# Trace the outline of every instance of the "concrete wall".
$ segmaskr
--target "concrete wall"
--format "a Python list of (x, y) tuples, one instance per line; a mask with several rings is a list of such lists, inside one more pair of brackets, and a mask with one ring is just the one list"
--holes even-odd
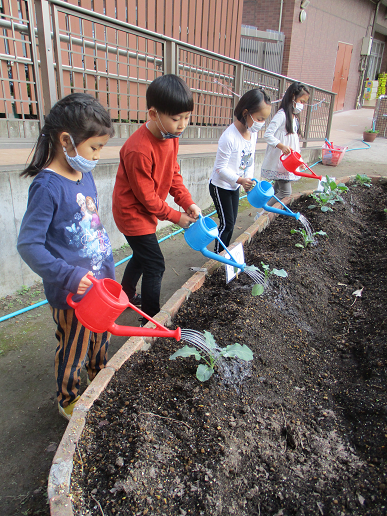
[[(30, 286), (41, 279), (23, 262), (17, 251), (16, 245), (22, 219), (26, 208), (28, 196), (28, 189), (33, 179), (20, 178), (20, 173), (23, 167), (19, 166), (10, 171), (0, 166), (0, 195), (2, 208), (0, 212), (0, 252), (1, 266), (0, 297), (12, 294), (23, 285)], [(127, 241), (117, 229), (112, 214), (112, 193), (119, 160), (100, 160), (93, 174), (95, 179), (100, 200), (100, 213), (101, 219), (109, 235), (114, 250), (120, 247)], [(215, 155), (199, 155), (195, 156), (183, 157), (179, 160), (184, 181), (194, 200), (203, 209), (208, 208), (212, 202), (208, 190), (208, 179), (212, 171)], [(176, 209), (181, 209), (174, 203), (172, 198), (168, 197), (167, 202)], [(165, 221), (159, 223), (158, 230), (170, 224), (169, 222)]]
[[(23, 262), (17, 251), (16, 244), (22, 219), (27, 205), (28, 189), (32, 179), (19, 178), (23, 166), (9, 171), (0, 166), (0, 195), (2, 208), (0, 212), (0, 254), (1, 266), (0, 297), (13, 294), (24, 285), (30, 286), (41, 279)], [(127, 241), (117, 229), (112, 214), (112, 193), (119, 160), (100, 160), (93, 174), (95, 179), (100, 200), (100, 213), (101, 219), (109, 235), (114, 250), (120, 247)], [(194, 200), (203, 210), (209, 207), (212, 203), (208, 188), (208, 181), (213, 168), (215, 154), (198, 154), (180, 157), (179, 161), (184, 181)], [(311, 162), (317, 161), (321, 155), (321, 150), (311, 149), (303, 151), (304, 161)], [(257, 151), (255, 157), (255, 177), (260, 180), (260, 171), (265, 151)], [(167, 202), (176, 209), (180, 210), (171, 197), (167, 197)], [(159, 223), (158, 229), (167, 226), (169, 222), (165, 221)]]

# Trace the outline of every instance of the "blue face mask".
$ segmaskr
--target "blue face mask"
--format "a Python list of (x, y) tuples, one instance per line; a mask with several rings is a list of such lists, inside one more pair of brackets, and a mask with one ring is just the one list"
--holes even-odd
[(88, 173), (92, 171), (95, 167), (99, 160), (95, 160), (91, 161), (79, 155), (77, 150), (73, 139), (71, 135), (69, 135), (71, 142), (76, 153), (76, 156), (73, 157), (69, 156), (65, 147), (63, 147), (63, 150), (66, 160), (71, 167), (79, 172), (84, 173)]
[(158, 126), (157, 126), (163, 138), (166, 139), (179, 138), (181, 137), (183, 133), (179, 134), (181, 135), (176, 135), (172, 133), (166, 131), (157, 112), (157, 116), (160, 123), (163, 129), (162, 131)]

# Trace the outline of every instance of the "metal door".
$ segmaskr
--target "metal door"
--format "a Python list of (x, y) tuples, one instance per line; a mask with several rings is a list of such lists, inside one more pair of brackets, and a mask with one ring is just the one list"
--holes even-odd
[(334, 107), (334, 111), (338, 111), (343, 109), (344, 105), (346, 91), (348, 79), (350, 63), (353, 49), (353, 45), (340, 42), (339, 41), (338, 46), (335, 69), (332, 88), (333, 92), (337, 93)]

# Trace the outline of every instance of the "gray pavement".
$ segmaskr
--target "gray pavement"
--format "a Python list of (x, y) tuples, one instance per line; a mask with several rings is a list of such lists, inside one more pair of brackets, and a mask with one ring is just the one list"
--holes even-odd
[[(47, 305), (0, 323), (0, 339), (6, 339), (6, 351), (0, 355), (0, 402), (2, 409), (0, 428), (0, 454), (2, 458), (0, 470), (0, 512), (2, 516), (49, 514), (45, 496), (48, 473), (55, 450), (67, 424), (57, 413), (53, 372), (53, 363), (55, 347), (54, 326)], [(200, 267), (207, 261), (200, 253), (192, 251), (185, 243), (184, 237), (180, 234), (161, 243), (166, 263), (166, 271), (162, 286), (162, 303), (166, 302), (170, 297), (192, 274), (190, 267)], [(317, 174), (339, 177), (361, 173), (387, 176), (387, 139), (379, 137), (369, 148), (347, 152), (338, 167), (328, 167), (321, 164), (316, 165), (314, 169)], [(366, 147), (361, 140), (364, 127), (370, 126), (373, 110), (362, 110), (334, 114), (331, 139), (335, 145), (346, 145), (350, 148)], [(235, 239), (252, 224), (256, 211), (244, 200), (240, 209), (234, 234)], [(181, 145), (180, 153), (200, 153), (215, 154), (217, 145), (204, 143), (200, 145)], [(23, 160), (21, 146), (11, 149), (0, 149), (0, 162), (4, 165), (5, 155), (11, 161)], [(293, 186), (293, 193), (317, 187), (317, 180), (302, 179)], [(137, 325), (137, 314), (128, 310), (119, 318), (118, 323), (128, 325)], [(111, 337), (110, 357), (123, 345), (127, 338)], [(34, 513), (28, 510), (33, 500), (40, 505), (42, 513)], [(114, 154), (118, 155), (119, 148), (110, 146), (105, 149), (113, 154), (105, 157), (112, 159)], [(117, 280), (121, 279), (126, 263), (116, 268)], [(25, 302), (30, 301), (26, 292)], [(265, 148), (262, 144), (259, 151)]]

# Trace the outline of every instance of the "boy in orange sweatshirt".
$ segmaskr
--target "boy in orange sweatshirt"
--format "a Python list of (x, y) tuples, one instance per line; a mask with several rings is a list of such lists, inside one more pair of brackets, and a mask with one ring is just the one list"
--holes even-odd
[[(193, 201), (190, 194), (184, 185), (177, 160), (179, 138), (188, 124), (193, 107), (193, 96), (185, 82), (176, 75), (168, 74), (155, 79), (148, 87), (146, 94), (149, 121), (143, 124), (125, 143), (120, 152), (120, 161), (113, 193), (113, 215), (118, 229), (123, 233), (134, 254), (125, 269), (121, 285), (132, 303), (140, 305), (143, 312), (152, 317), (160, 311), (160, 295), (162, 278), (165, 268), (164, 258), (157, 240), (156, 231), (158, 220), (167, 220), (186, 228), (198, 218), (201, 210)], [(169, 193), (184, 211), (179, 213), (164, 201)], [(141, 295), (136, 294), (136, 286), (142, 274)], [(142, 324), (148, 322), (143, 319)]]

